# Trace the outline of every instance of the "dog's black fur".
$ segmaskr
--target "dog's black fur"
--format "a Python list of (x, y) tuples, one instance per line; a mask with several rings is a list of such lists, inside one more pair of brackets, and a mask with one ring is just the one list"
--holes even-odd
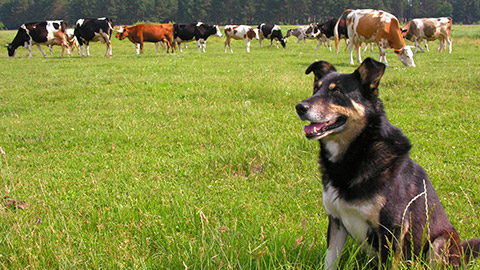
[(312, 122), (304, 128), (308, 139), (320, 140), (320, 162), (324, 189), (323, 198), (324, 205), (329, 217), (326, 269), (335, 268), (346, 238), (348, 234), (360, 243), (366, 241), (377, 252), (382, 266), (391, 254), (397, 259), (428, 255), (437, 263), (450, 265), (456, 268), (460, 267), (470, 259), (478, 256), (480, 247), (480, 239), (468, 240), (462, 244), (423, 168), (409, 157), (410, 143), (405, 135), (388, 121), (381, 101), (378, 97), (378, 86), (385, 69), (384, 64), (368, 58), (352, 74), (341, 74), (329, 63), (322, 61), (315, 62), (308, 67), (306, 74), (311, 72), (315, 74), (313, 95), (297, 104), (296, 108), (299, 119)]

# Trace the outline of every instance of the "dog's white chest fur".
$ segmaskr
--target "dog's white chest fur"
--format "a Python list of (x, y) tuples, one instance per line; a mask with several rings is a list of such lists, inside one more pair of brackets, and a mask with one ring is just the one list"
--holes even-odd
[(370, 228), (375, 228), (379, 226), (379, 217), (380, 211), (383, 207), (385, 201), (384, 197), (379, 196), (366, 200), (350, 202), (346, 201), (339, 197), (338, 190), (330, 185), (325, 188), (323, 194), (323, 204), (328, 214), (340, 220), (342, 224), (350, 235), (359, 243), (363, 243), (366, 239)]

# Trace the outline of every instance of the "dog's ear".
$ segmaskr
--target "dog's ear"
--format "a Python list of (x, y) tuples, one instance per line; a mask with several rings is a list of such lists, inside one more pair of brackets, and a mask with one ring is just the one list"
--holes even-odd
[(359, 75), (362, 87), (366, 94), (370, 95), (371, 94), (378, 95), (378, 90), (377, 88), (379, 84), (380, 80), (384, 73), (386, 67), (383, 63), (376, 61), (371, 58), (366, 58), (362, 63), (359, 68), (355, 72)]
[(315, 83), (321, 79), (321, 78), (327, 74), (332, 72), (336, 72), (336, 70), (333, 65), (325, 61), (317, 61), (313, 63), (306, 69), (305, 73), (308, 74), (312, 72), (314, 73), (315, 77), (314, 83)]

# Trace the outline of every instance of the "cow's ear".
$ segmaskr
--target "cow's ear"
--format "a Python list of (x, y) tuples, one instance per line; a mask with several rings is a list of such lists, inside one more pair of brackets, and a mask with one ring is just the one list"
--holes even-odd
[(380, 80), (384, 73), (386, 67), (383, 63), (376, 61), (371, 58), (366, 58), (360, 66), (355, 72), (358, 73), (364, 91), (369, 94), (373, 93), (374, 95), (378, 95), (378, 91), (377, 88), (379, 84)]
[(325, 61), (317, 61), (313, 63), (306, 69), (305, 73), (309, 75), (312, 71), (314, 73), (315, 77), (315, 82), (319, 80), (324, 76), (329, 73), (333, 72), (337, 72), (333, 65)]
[(401, 32), (404, 33), (408, 31), (407, 29), (401, 28)]

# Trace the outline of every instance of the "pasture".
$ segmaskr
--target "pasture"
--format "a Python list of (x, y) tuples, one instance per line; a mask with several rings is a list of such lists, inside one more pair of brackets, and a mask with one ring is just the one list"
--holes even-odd
[[(291, 36), (285, 50), (251, 43), (251, 53), (246, 54), (244, 41), (232, 41), (233, 53), (222, 51), (225, 38), (209, 37), (205, 53), (199, 53), (194, 42), (182, 53), (169, 54), (155, 53), (154, 44), (146, 44), (143, 55), (136, 56), (133, 43), (113, 39), (113, 58), (105, 58), (105, 44), (91, 43), (91, 58), (82, 58), (75, 53), (70, 57), (60, 57), (61, 47), (54, 47), (54, 55), (44, 59), (34, 46), (32, 58), (28, 58), (28, 50), (19, 47), (16, 57), (9, 60), (5, 47), (0, 55), (0, 187), (0, 269), (34, 268), (45, 269), (60, 268), (273, 269), (316, 269), (322, 267), (326, 249), (327, 216), (322, 205), (322, 185), (317, 163), (319, 144), (305, 139), (302, 123), (296, 115), (295, 104), (312, 94), (313, 75), (305, 76), (305, 68), (315, 60), (328, 60), (341, 72), (352, 72), (357, 66), (348, 66), (349, 57), (341, 41), (339, 55), (322, 46), (315, 52), (316, 41), (309, 40), (306, 47)], [(390, 65), (380, 83), (380, 95), (390, 121), (404, 131), (413, 145), (411, 157), (427, 171), (452, 223), (457, 229), (462, 239), (480, 237), (480, 57), (480, 26), (453, 25), (453, 53), (436, 53), (438, 41), (429, 42), (430, 52), (415, 54), (416, 68), (405, 68), (391, 50), (386, 51)], [(343, 269), (369, 269), (375, 264), (360, 252), (359, 246), (349, 243), (342, 261)], [(16, 31), (1, 31), (0, 44), (11, 42)], [(413, 269), (430, 268), (420, 262), (411, 262)], [(378, 59), (378, 50), (361, 55)], [(480, 269), (479, 261), (472, 264), (472, 269)], [(11, 206), (15, 201), (22, 209)]]

